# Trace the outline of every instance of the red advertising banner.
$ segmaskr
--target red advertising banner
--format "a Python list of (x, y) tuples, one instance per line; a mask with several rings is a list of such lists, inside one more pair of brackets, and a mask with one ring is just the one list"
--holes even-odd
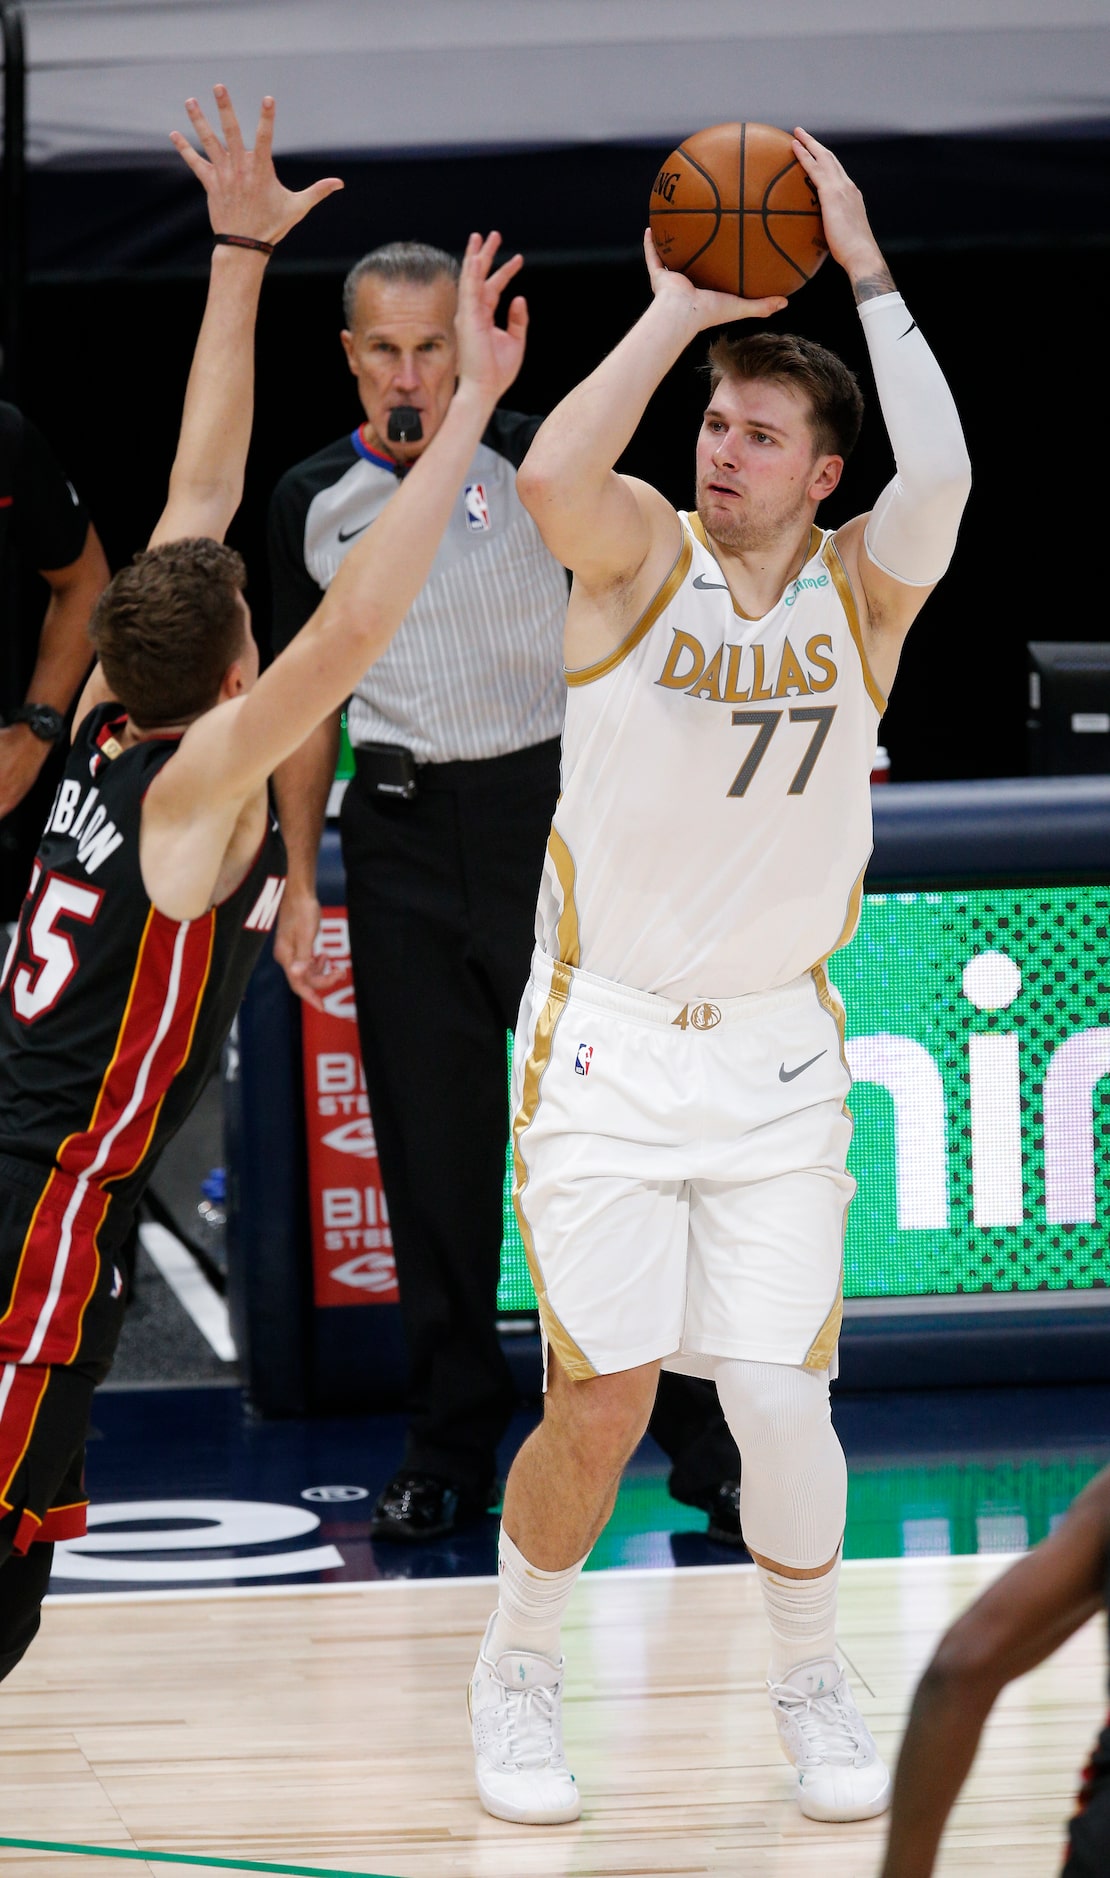
[(302, 1020), (308, 1184), (312, 1236), (315, 1304), (321, 1306), (396, 1303), (399, 1295), (387, 1211), (359, 1051), (346, 908), (328, 907), (322, 910), (319, 948), (333, 963), (334, 987), (327, 996), (323, 1013), (302, 1002)]

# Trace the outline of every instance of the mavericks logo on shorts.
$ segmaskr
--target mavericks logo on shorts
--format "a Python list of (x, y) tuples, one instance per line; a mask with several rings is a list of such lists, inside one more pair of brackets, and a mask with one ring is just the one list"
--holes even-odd
[(575, 1063), (575, 1073), (584, 1076), (588, 1075), (594, 1047), (586, 1042), (578, 1046)]
[(700, 1031), (712, 1029), (721, 1021), (721, 1012), (717, 1006), (706, 1001), (692, 1005), (686, 1004), (672, 1022), (672, 1027), (678, 1027), (685, 1030), (688, 1026)]

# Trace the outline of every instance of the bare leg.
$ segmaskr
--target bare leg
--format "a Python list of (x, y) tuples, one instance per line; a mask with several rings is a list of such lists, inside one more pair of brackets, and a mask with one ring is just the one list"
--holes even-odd
[(499, 1601), (487, 1627), (470, 1688), (477, 1788), (484, 1808), (497, 1817), (532, 1824), (563, 1824), (579, 1817), (581, 1800), (563, 1752), (561, 1716), (563, 1665), (559, 1650), (559, 1625), (586, 1555), (611, 1514), (623, 1467), (646, 1429), (656, 1392), (659, 1364), (573, 1383), (550, 1356), (543, 1421), (518, 1452), (507, 1482), (499, 1548)]
[(519, 1450), (508, 1477), (501, 1524), (525, 1559), (542, 1571), (561, 1571), (583, 1559), (604, 1527), (612, 1511), (623, 1468), (642, 1437), (651, 1414), (660, 1367), (658, 1363), (578, 1382), (572, 1382), (550, 1354), (543, 1421)]

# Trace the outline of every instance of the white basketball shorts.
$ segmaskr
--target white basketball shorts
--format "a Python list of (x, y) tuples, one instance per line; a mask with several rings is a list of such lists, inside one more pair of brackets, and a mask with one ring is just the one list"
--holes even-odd
[(545, 1345), (574, 1380), (612, 1373), (664, 1358), (668, 1367), (710, 1375), (716, 1360), (727, 1358), (833, 1368), (840, 1323), (844, 1223), (854, 1183), (845, 1168), (852, 1123), (845, 1103), (851, 1081), (843, 1053), (843, 1010), (821, 967), (773, 992), (682, 1004), (591, 976), (537, 953), (520, 1009), (513, 1063), (514, 1202), (537, 1295)]

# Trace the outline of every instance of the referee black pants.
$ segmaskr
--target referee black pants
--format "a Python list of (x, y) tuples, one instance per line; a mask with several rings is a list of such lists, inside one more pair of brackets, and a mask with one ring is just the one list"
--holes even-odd
[(496, 1327), (508, 1110), (506, 1031), (514, 1028), (532, 953), (537, 892), (559, 778), (559, 744), (553, 741), (490, 760), (420, 766), (417, 794), (408, 801), (374, 793), (359, 757), (343, 803), (341, 829), (360, 1042), (394, 1245), (409, 1373), (405, 1469), (432, 1473), (468, 1494), (484, 1494), (496, 1472), (496, 1450), (517, 1400)]

